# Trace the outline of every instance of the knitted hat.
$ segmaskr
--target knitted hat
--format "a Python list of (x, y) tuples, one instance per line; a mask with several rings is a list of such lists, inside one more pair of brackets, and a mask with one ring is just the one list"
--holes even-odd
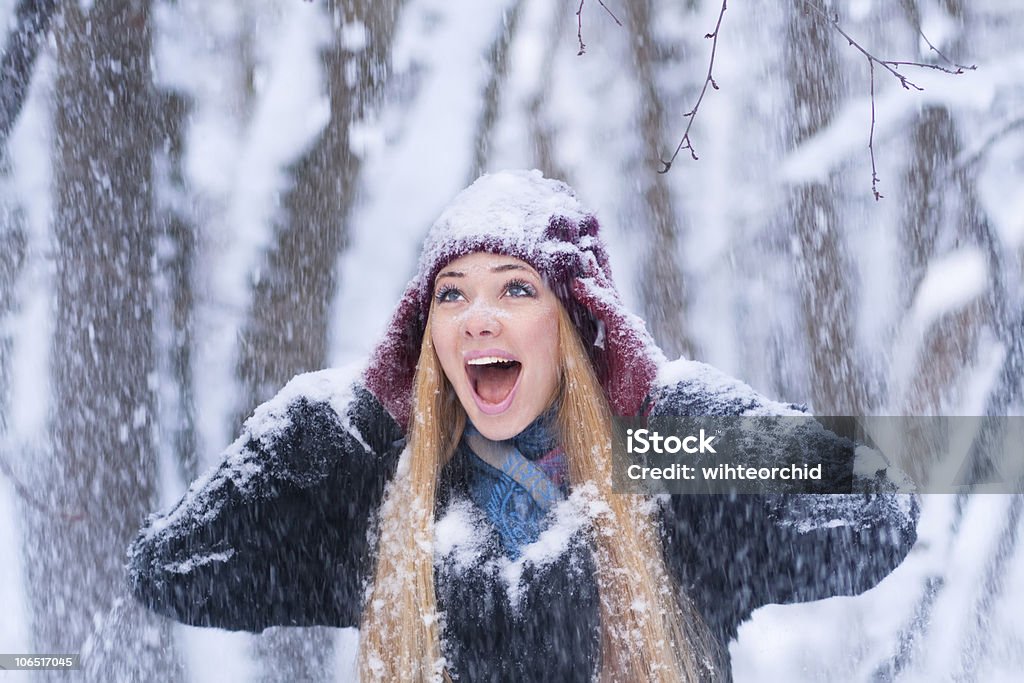
[(416, 275), (408, 284), (384, 336), (374, 352), (365, 375), (366, 384), (400, 425), (409, 425), (413, 379), (432, 298), (434, 280), (442, 268), (459, 257), (478, 251), (506, 255), (526, 261), (541, 275), (567, 309), (584, 342), (613, 412), (622, 415), (636, 415), (656, 376), (656, 360), (662, 356), (639, 318), (625, 310), (613, 285), (606, 250), (598, 235), (598, 220), (579, 204), (571, 187), (560, 181), (544, 178), (539, 170), (485, 174), (454, 198), (428, 232)]

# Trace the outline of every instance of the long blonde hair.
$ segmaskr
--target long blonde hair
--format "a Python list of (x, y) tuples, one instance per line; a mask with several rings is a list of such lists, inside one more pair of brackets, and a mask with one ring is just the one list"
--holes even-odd
[[(613, 493), (611, 479), (611, 412), (598, 379), (577, 332), (563, 306), (559, 305), (560, 404), (557, 422), (572, 484), (593, 483), (605, 511), (592, 519), (592, 547), (600, 601), (602, 681), (697, 681), (715, 677), (713, 650), (699, 617), (675, 586), (666, 569), (651, 502), (640, 496)], [(408, 445), (380, 511), (376, 566), (360, 625), (360, 680), (447, 681), (441, 644), (433, 570), (433, 528), (437, 483), (442, 466), (451, 458), (465, 426), (466, 415), (447, 380), (432, 345), (429, 315), (414, 382), (413, 407)]]

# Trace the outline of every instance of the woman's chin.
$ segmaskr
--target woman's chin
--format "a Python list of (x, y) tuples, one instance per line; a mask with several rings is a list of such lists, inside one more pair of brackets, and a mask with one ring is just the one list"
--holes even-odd
[(472, 406), (463, 405), (469, 417), (475, 428), (485, 437), (493, 441), (502, 441), (510, 439), (516, 436), (529, 426), (541, 413), (543, 409), (529, 410), (524, 406), (518, 405), (514, 402), (499, 412), (482, 410), (475, 400)]
[(528, 417), (516, 414), (511, 410), (501, 414), (493, 415), (478, 413), (470, 418), (477, 430), (485, 437), (493, 441), (502, 441), (510, 439), (522, 432), (533, 420)]
[(494, 441), (500, 441), (512, 438), (522, 431), (529, 424), (530, 420), (524, 420), (521, 402), (516, 402), (518, 385), (518, 381), (508, 394), (499, 401), (494, 402), (484, 399), (472, 387), (468, 390), (470, 401), (463, 401), (463, 406), (476, 429), (485, 437)]

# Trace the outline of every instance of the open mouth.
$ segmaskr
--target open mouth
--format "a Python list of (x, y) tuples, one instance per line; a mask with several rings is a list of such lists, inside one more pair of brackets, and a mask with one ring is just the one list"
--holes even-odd
[(468, 360), (466, 366), (467, 375), (479, 406), (486, 413), (493, 414), (507, 409), (518, 383), (522, 367), (521, 363), (511, 359), (493, 356), (489, 356)]

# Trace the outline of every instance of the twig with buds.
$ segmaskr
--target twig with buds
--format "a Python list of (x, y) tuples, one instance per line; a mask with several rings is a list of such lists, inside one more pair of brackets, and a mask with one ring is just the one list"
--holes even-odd
[(718, 91), (719, 87), (713, 76), (713, 69), (720, 29), (727, 6), (727, 0), (723, 0), (717, 22), (713, 31), (704, 35), (705, 39), (712, 39), (712, 45), (707, 74), (703, 86), (695, 104), (691, 110), (684, 114), (684, 118), (688, 118), (688, 122), (683, 134), (673, 154), (667, 161), (659, 158), (662, 167), (657, 173), (664, 174), (670, 170), (678, 154), (684, 149), (689, 150), (692, 160), (699, 160), (689, 134), (699, 108), (709, 86)]
[[(578, 56), (583, 55), (586, 47), (582, 37), (582, 11), (586, 0), (580, 0), (578, 8), (576, 12), (578, 26), (578, 30), (577, 34), (579, 47)], [(611, 18), (615, 21), (618, 26), (622, 27), (623, 24), (602, 0), (598, 0), (600, 5)]]
[(850, 36), (840, 25), (838, 15), (829, 15), (811, 0), (804, 0), (804, 4), (818, 19), (827, 23), (847, 41), (849, 46), (853, 47), (863, 55), (869, 64), (869, 91), (871, 110), (871, 121), (868, 145), (872, 170), (872, 192), (876, 201), (884, 197), (878, 190), (879, 181), (875, 159), (874, 142), (874, 134), (876, 122), (874, 74), (876, 64), (885, 69), (897, 80), (904, 89), (921, 91), (925, 89), (909, 79), (906, 75), (899, 71), (900, 67), (908, 66), (934, 70), (953, 75), (963, 74), (967, 70), (976, 70), (976, 65), (966, 66), (955, 63), (950, 60), (932, 44), (919, 28), (918, 31), (924, 41), (946, 64), (939, 64), (910, 61), (880, 59), (866, 49)]
[[(918, 33), (932, 51), (938, 55), (943, 64), (898, 60), (880, 59), (866, 49), (840, 26), (838, 15), (830, 15), (811, 0), (803, 0), (804, 6), (820, 20), (826, 23), (846, 40), (849, 45), (859, 51), (869, 63), (869, 91), (871, 107), (871, 121), (868, 145), (872, 169), (872, 192), (876, 201), (884, 197), (878, 190), (879, 181), (874, 148), (874, 134), (876, 125), (875, 72), (876, 65), (888, 71), (904, 89), (920, 91), (924, 89), (900, 71), (900, 67), (913, 67), (936, 70), (956, 76), (970, 70), (977, 70), (975, 65), (967, 66), (956, 63), (948, 58), (918, 29)], [(715, 90), (720, 89), (712, 74), (722, 20), (727, 7), (727, 0), (723, 0), (715, 29), (704, 37), (713, 40), (706, 78), (695, 104), (684, 116), (689, 121), (672, 156), (667, 160), (659, 158), (662, 167), (658, 173), (668, 173), (681, 150), (688, 150), (693, 161), (698, 158), (689, 133), (709, 86)]]

